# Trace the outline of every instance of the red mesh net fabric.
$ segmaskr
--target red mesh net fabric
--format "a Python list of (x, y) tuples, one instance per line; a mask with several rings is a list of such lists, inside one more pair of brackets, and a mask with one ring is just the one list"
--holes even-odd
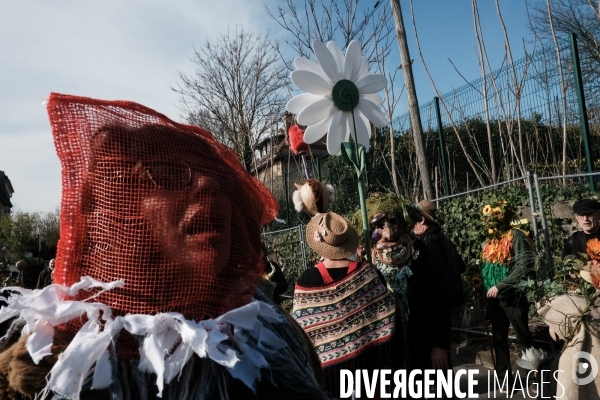
[[(212, 318), (249, 302), (256, 289), (262, 270), (260, 259), (260, 227), (274, 218), (278, 210), (278, 204), (267, 188), (243, 169), (235, 153), (215, 141), (211, 134), (197, 127), (179, 124), (152, 110), (138, 104), (122, 101), (104, 101), (52, 93), (48, 103), (48, 111), (58, 155), (62, 165), (61, 239), (58, 246), (54, 277), (56, 284), (71, 285), (86, 275), (103, 282), (125, 279), (125, 287), (103, 293), (95, 300), (109, 305), (117, 315), (132, 313), (150, 314), (177, 311), (192, 319)], [(85, 299), (91, 293), (82, 293), (78, 299)]]

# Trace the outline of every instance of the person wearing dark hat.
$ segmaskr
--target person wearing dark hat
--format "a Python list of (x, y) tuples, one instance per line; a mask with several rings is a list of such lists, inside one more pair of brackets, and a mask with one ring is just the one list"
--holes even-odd
[(340, 371), (344, 369), (356, 370), (397, 369), (403, 364), (398, 341), (399, 335), (395, 335), (396, 303), (394, 296), (389, 292), (379, 271), (369, 264), (349, 260), (358, 247), (358, 235), (356, 229), (337, 213), (330, 212), (314, 216), (306, 227), (306, 236), (309, 246), (323, 258), (322, 262), (306, 270), (298, 279), (295, 290), (292, 315), (310, 338), (319, 356), (325, 377), (324, 389), (335, 398), (340, 398)]
[(466, 268), (465, 262), (457, 251), (455, 246), (450, 239), (446, 236), (441, 227), (435, 218), (437, 210), (436, 204), (428, 200), (422, 200), (416, 206), (422, 217), (414, 224), (413, 233), (426, 244), (429, 249), (433, 252), (439, 265), (441, 266), (440, 271), (443, 276), (443, 280), (449, 284), (443, 286), (446, 292), (446, 296), (452, 308), (460, 306), (464, 303), (462, 282), (461, 281), (461, 274), (465, 272)]
[(563, 258), (569, 255), (578, 255), (581, 253), (586, 253), (587, 241), (594, 238), (600, 238), (600, 202), (592, 199), (583, 199), (575, 202), (573, 206), (573, 212), (581, 230), (572, 234), (569, 238), (565, 240), (563, 251)]

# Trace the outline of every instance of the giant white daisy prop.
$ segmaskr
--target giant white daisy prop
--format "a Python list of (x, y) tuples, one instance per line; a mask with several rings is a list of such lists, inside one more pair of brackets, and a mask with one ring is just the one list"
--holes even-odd
[(383, 102), (378, 92), (385, 88), (387, 81), (386, 76), (379, 74), (368, 74), (368, 62), (362, 54), (360, 43), (354, 40), (349, 44), (345, 56), (337, 44), (331, 40), (326, 47), (320, 40), (314, 40), (312, 44), (317, 63), (305, 57), (298, 57), (293, 61), (297, 69), (291, 73), (291, 81), (306, 92), (291, 99), (286, 106), (288, 111), (297, 115), (298, 124), (307, 126), (304, 136), (304, 141), (309, 144), (316, 142), (327, 133), (327, 150), (330, 155), (341, 155), (341, 142), (348, 142), (350, 135), (351, 127), (355, 127), (356, 135), (355, 139), (368, 151), (371, 132), (369, 120), (375, 125), (382, 127), (387, 125), (387, 120), (379, 108)]

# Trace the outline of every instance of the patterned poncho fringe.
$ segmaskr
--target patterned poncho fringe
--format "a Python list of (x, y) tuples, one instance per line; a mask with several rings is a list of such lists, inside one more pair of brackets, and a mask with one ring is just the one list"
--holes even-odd
[(355, 358), (366, 350), (376, 345), (391, 341), (395, 331), (396, 305), (394, 298), (371, 265), (367, 264), (338, 281), (328, 285), (308, 288), (297, 285), (295, 290), (293, 316), (310, 338), (316, 349), (324, 368)]

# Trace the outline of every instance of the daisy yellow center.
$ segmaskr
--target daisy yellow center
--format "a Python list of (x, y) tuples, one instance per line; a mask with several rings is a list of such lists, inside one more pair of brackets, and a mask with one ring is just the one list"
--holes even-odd
[(337, 82), (333, 87), (332, 91), (332, 95), (333, 101), (337, 108), (343, 111), (350, 111), (358, 105), (360, 93), (357, 87), (353, 82), (349, 80), (344, 79)]

